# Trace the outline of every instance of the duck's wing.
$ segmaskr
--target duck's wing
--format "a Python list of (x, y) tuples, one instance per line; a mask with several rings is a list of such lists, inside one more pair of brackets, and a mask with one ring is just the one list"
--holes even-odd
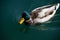
[[(39, 7), (34, 9), (34, 10), (32, 10), (31, 15), (33, 19), (36, 18), (39, 14), (40, 16), (43, 15), (44, 16), (44, 13), (42, 13), (44, 11), (44, 12), (48, 10), (45, 10), (45, 9), (50, 8), (52, 5), (46, 5), (46, 6)], [(44, 10), (45, 10), (45, 11)], [(40, 13), (39, 13), (40, 12)]]
[[(32, 9), (31, 15), (33, 19), (37, 17), (37, 16), (43, 18), (44, 17), (46, 17), (45, 13), (46, 14), (52, 14), (54, 9), (55, 12), (59, 7), (60, 4), (58, 3), (59, 4), (49, 5), (48, 5), (36, 8), (33, 10)], [(53, 11), (48, 11), (51, 10)], [(48, 12), (49, 12), (50, 13), (48, 13)], [(39, 15), (40, 16), (38, 16), (38, 15)]]
[[(34, 13), (35, 11), (35, 14), (39, 14), (37, 15), (40, 17), (38, 17), (33, 21), (42, 23), (47, 21), (51, 19), (54, 15), (59, 7), (60, 4), (59, 3), (54, 5), (49, 5), (41, 7), (35, 8), (37, 9), (32, 10), (32, 13), (35, 17)], [(42, 15), (42, 18), (40, 18), (41, 17)], [(38, 12), (39, 12), (40, 13), (38, 13)]]

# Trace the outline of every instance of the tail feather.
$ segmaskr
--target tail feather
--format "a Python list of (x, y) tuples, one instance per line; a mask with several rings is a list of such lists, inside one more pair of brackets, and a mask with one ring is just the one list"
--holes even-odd
[(55, 6), (55, 10), (57, 10), (59, 8), (60, 4), (60, 3), (57, 3)]

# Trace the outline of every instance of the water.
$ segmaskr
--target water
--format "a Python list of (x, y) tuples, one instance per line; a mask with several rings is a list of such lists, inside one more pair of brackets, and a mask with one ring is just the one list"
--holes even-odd
[(1, 23), (0, 24), (1, 24), (0, 28), (2, 28), (0, 30), (1, 34), (1, 38), (0, 36), (1, 40), (59, 40), (60, 38), (60, 17), (59, 19), (60, 15), (60, 7), (58, 10), (56, 14), (57, 15), (53, 17), (52, 20), (51, 20), (48, 22), (44, 24), (43, 24), (39, 26), (43, 26), (43, 28), (39, 28), (39, 27), (38, 25), (37, 29), (33, 29), (36, 27), (32, 28), (30, 25), (31, 28), (30, 31), (26, 33), (22, 32), (20, 32), (20, 27), (26, 26), (24, 25), (19, 25), (18, 22), (21, 17), (22, 12), (24, 11), (28, 11), (29, 13), (35, 8), (46, 5), (51, 4), (57, 3), (60, 2), (60, 0), (1, 0), (0, 4), (1, 3), (0, 7), (1, 5)]

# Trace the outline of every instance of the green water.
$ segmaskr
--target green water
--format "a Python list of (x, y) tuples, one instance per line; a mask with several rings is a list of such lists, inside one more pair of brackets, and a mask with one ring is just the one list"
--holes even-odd
[[(1, 13), (0, 12), (1, 15), (0, 16), (2, 17), (0, 18), (1, 20), (0, 26), (1, 24), (0, 29), (0, 40), (59, 40), (60, 38), (60, 28), (59, 30), (60, 26), (60, 15), (54, 17), (53, 19), (54, 21), (58, 21), (59, 22), (54, 22), (46, 24), (44, 25), (50, 28), (49, 30), (43, 30), (45, 31), (32, 29), (30, 31), (26, 33), (22, 32), (20, 32), (19, 28), (25, 25), (19, 25), (18, 22), (20, 18), (23, 11), (28, 11), (30, 13), (34, 8), (39, 7), (45, 5), (52, 4), (60, 2), (60, 0), (2, 0), (0, 1), (1, 5), (0, 3)], [(60, 14), (60, 8), (59, 8), (56, 14)], [(51, 29), (52, 27), (52, 31)], [(55, 28), (55, 29), (54, 30), (54, 28)], [(57, 29), (56, 30), (56, 28), (57, 28)]]

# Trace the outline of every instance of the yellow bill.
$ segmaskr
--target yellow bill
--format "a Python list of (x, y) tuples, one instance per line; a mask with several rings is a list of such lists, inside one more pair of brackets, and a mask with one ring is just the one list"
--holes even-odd
[(21, 19), (19, 22), (19, 24), (24, 24), (22, 23), (26, 20), (23, 18), (22, 18)]

